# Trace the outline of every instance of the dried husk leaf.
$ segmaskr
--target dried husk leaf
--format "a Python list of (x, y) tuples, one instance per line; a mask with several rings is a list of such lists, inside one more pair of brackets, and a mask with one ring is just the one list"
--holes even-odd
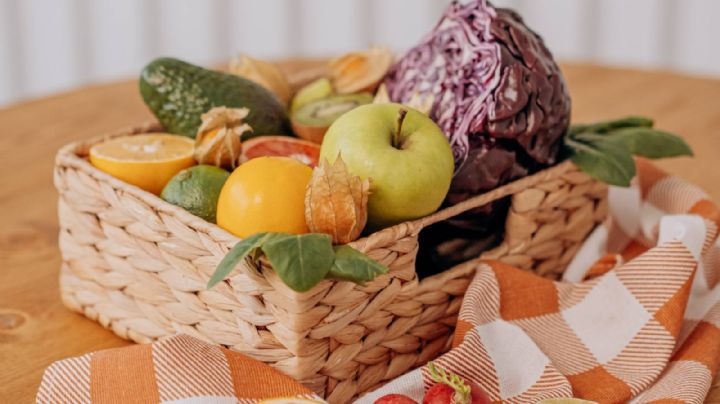
[[(422, 96), (418, 92), (413, 93), (408, 102), (402, 104), (419, 111), (426, 115), (429, 115), (433, 105), (434, 99), (433, 95)], [(381, 83), (375, 95), (373, 102), (377, 104), (392, 103), (385, 85)]]
[(292, 96), (292, 90), (286, 75), (275, 65), (269, 62), (253, 58), (246, 55), (241, 55), (231, 60), (229, 69), (231, 73), (238, 75), (261, 85), (272, 92), (280, 101), (283, 105), (287, 105)]
[(374, 47), (365, 51), (351, 52), (332, 60), (329, 65), (329, 70), (334, 89), (339, 93), (344, 94), (362, 92), (374, 92), (385, 76), (391, 65), (393, 60), (392, 54), (388, 48), (382, 47)]
[(202, 123), (196, 136), (193, 158), (199, 163), (212, 165), (231, 170), (238, 166), (241, 153), (241, 136), (252, 129), (244, 120), (250, 112), (248, 108), (236, 108), (216, 107), (201, 115)]
[(345, 244), (358, 239), (367, 222), (367, 207), (370, 185), (369, 179), (364, 180), (348, 172), (347, 168), (340, 155), (331, 166), (325, 159), (314, 171), (306, 191), (305, 202), (305, 214), (307, 226), (311, 232), (330, 234), (335, 244)]
[(377, 104), (381, 104), (390, 103), (392, 102), (390, 98), (388, 93), (387, 88), (384, 83), (380, 84), (374, 98), (373, 103)]

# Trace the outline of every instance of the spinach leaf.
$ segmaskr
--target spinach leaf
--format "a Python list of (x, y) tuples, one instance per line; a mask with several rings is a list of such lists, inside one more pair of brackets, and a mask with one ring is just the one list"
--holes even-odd
[(334, 261), (334, 251), (332, 245), (332, 238), (326, 234), (313, 233), (298, 235), (285, 235), (270, 240), (261, 247), (276, 272), (286, 285), (295, 291), (302, 292), (309, 290), (324, 278), (329, 271)]
[(222, 260), (208, 282), (208, 289), (212, 287), (227, 277), (237, 265), (241, 261), (247, 257), (251, 253), (263, 245), (266, 240), (271, 237), (271, 233), (259, 233), (242, 240), (233, 247)]
[(349, 246), (345, 245), (335, 247), (335, 260), (327, 276), (329, 278), (350, 281), (361, 284), (372, 280), (377, 276), (388, 272), (388, 268)]
[(573, 125), (566, 134), (562, 157), (570, 159), (582, 170), (595, 178), (612, 185), (621, 186), (629, 186), (630, 182), (636, 171), (633, 155), (641, 156), (652, 159), (688, 155), (692, 156), (692, 151), (686, 142), (681, 138), (673, 134), (653, 129), (653, 120), (641, 117), (628, 117), (611, 121), (581, 125)]
[(653, 121), (649, 118), (634, 116), (631, 116), (618, 119), (590, 124), (580, 124), (572, 125), (569, 130), (569, 134), (573, 135), (587, 132), (589, 133), (604, 134), (616, 129), (638, 127), (646, 127), (651, 128), (653, 125)]
[(570, 158), (580, 169), (595, 178), (609, 184), (626, 187), (630, 185), (631, 179), (635, 176), (636, 172), (635, 164), (631, 154), (623, 143), (618, 141), (604, 140), (594, 140), (588, 137), (584, 137), (583, 141), (571, 139), (566, 139), (566, 143), (573, 150)]
[(670, 133), (656, 130), (649, 128), (624, 128), (609, 133), (609, 137), (616, 138), (624, 143), (632, 154), (653, 159), (668, 157), (685, 156), (692, 156), (693, 152), (687, 143), (680, 137)]

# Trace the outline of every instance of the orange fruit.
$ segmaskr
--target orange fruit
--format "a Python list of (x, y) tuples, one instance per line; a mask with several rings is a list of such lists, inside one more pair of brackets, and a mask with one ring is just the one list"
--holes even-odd
[(230, 176), (220, 192), (217, 209), (217, 225), (239, 237), (245, 237), (262, 232), (278, 232), (300, 234), (308, 232), (304, 212), (304, 204), (305, 190), (312, 174), (312, 168), (289, 157), (258, 157), (241, 164)]
[(193, 157), (194, 141), (186, 137), (168, 134), (154, 133), (153, 134), (131, 135), (115, 138), (93, 146), (90, 150), (90, 161), (93, 166), (119, 179), (152, 193), (159, 195), (164, 187), (174, 175), (183, 169), (196, 165)]

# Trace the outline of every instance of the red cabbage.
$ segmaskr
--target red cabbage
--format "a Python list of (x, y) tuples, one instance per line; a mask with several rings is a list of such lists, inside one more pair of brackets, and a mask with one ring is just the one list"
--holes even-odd
[[(540, 37), (528, 28), (518, 14), (508, 9), (496, 8), (484, 0), (473, 0), (463, 3), (454, 2), (448, 7), (439, 23), (418, 45), (409, 51), (391, 68), (384, 82), (391, 101), (407, 103), (414, 98), (426, 99), (432, 97), (430, 116), (441, 128), (451, 143), (456, 163), (455, 175), (444, 205), (454, 204), (555, 163), (559, 155), (563, 136), (569, 126), (571, 102), (561, 72)], [(482, 251), (500, 242), (509, 200), (504, 199), (430, 227), (421, 233), (418, 272), (422, 276), (439, 271), (476, 256)]]
[(473, 0), (466, 4), (455, 2), (450, 5), (435, 28), (391, 68), (385, 82), (391, 101), (408, 103), (413, 96), (434, 97), (430, 116), (442, 129), (451, 143), (456, 161), (456, 172), (448, 202), (454, 203), (555, 162), (563, 136), (569, 124), (570, 112), (570, 99), (561, 73), (541, 38), (526, 26), (519, 15), (509, 9), (495, 8), (484, 0)]

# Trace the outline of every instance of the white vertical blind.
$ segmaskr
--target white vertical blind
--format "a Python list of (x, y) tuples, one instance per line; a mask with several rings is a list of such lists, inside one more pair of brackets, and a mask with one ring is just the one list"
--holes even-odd
[(683, 0), (681, 8), (678, 3), (674, 8), (673, 13), (677, 25), (673, 57), (669, 61), (669, 67), (702, 74), (720, 76), (720, 24), (717, 20), (720, 16), (720, 0)]
[(228, 48), (224, 50), (227, 57), (242, 49), (246, 53), (262, 58), (275, 58), (281, 55), (289, 57), (297, 54), (297, 37), (292, 34), (297, 28), (299, 24), (297, 17), (298, 5), (296, 0), (235, 0), (229, 2), (230, 6), (223, 23), (229, 26), (227, 30), (229, 37)]
[(222, 55), (227, 47), (227, 38), (222, 35), (222, 26), (225, 22), (220, 9), (225, 2), (216, 1), (178, 0), (155, 0), (154, 19), (150, 24), (157, 24), (157, 31), (159, 38), (159, 49), (162, 53), (170, 55), (196, 63), (211, 63), (218, 60), (218, 56)]
[(395, 51), (401, 51), (412, 46), (420, 40), (436, 23), (449, 1), (440, 0), (430, 1), (406, 0), (371, 0), (372, 9), (370, 26), (372, 34), (371, 42), (378, 44), (390, 44)]
[(626, 62), (636, 65), (646, 66), (659, 65), (664, 58), (663, 55), (670, 51), (672, 44), (667, 42), (667, 36), (674, 36), (673, 24), (667, 24), (666, 14), (669, 10), (670, 1), (661, 0), (602, 0), (603, 6), (599, 8), (597, 17), (599, 21), (595, 58), (616, 64)]
[(51, 1), (35, 0), (18, 1), (11, 7), (16, 14), (7, 17), (18, 19), (17, 32), (11, 34), (19, 44), (15, 56), (20, 58), (3, 63), (20, 63), (22, 72), (15, 72), (21, 76), (20, 90), (25, 94), (38, 94), (57, 91), (84, 83), (86, 66), (83, 66), (84, 57), (83, 38), (79, 30), (82, 25), (78, 11), (81, 2), (74, 0), (55, 0)]
[(364, 47), (368, 40), (364, 37), (362, 27), (367, 22), (361, 22), (364, 6), (362, 0), (314, 0), (305, 2), (298, 9), (297, 17), (301, 23), (297, 26), (298, 42), (298, 54), (327, 55), (340, 52), (344, 49)]
[(143, 5), (144, 0), (94, 0), (87, 3), (87, 15), (91, 16), (88, 26), (88, 32), (84, 33), (89, 49), (89, 55), (90, 73), (93, 80), (99, 80), (122, 77), (137, 69), (137, 61), (150, 57), (152, 41), (145, 40), (154, 32), (147, 27), (151, 24), (139, 24), (134, 20), (146, 11)]
[(6, 0), (0, 0), (0, 105), (8, 103), (14, 100), (19, 96), (20, 92), (18, 84), (21, 79), (20, 68), (20, 63), (17, 62), (19, 46), (17, 20), (13, 18), (16, 13), (14, 9), (16, 4), (12, 4)]
[(594, 11), (598, 1), (590, 0), (559, 0), (525, 1), (504, 1), (508, 7), (517, 9), (521, 14), (528, 25), (543, 36), (548, 46), (556, 57), (583, 59), (592, 58), (594, 54), (595, 36), (597, 30), (596, 17)]
[[(203, 64), (215, 64), (241, 51), (263, 58), (298, 56), (326, 56), (374, 44), (387, 44), (398, 52), (410, 47), (430, 30), (450, 0), (21, 0), (0, 0), (0, 106), (28, 98), (45, 95), (90, 83), (135, 76), (146, 62), (160, 55), (174, 56)], [(553, 53), (561, 60), (580, 60), (611, 64), (671, 69), (720, 77), (720, 24), (715, 23), (720, 12), (720, 0), (495, 0), (496, 5), (516, 8), (531, 27), (544, 36)]]

